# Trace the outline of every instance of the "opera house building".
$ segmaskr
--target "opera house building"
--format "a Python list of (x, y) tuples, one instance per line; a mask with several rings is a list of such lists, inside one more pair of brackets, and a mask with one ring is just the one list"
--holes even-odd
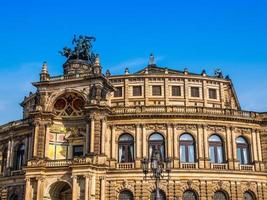
[(131, 73), (127, 68), (123, 75), (113, 75), (108, 71), (103, 73), (99, 56), (91, 52), (93, 38), (81, 36), (74, 39), (75, 50), (64, 47), (62, 55), (66, 56), (66, 61), (63, 65), (63, 75), (53, 77), (49, 73), (49, 65), (44, 62), (40, 74), (40, 81), (32, 83), (37, 90), (26, 96), (21, 104), (23, 108), (23, 118), (0, 126), (0, 200), (152, 200), (267, 200), (267, 113), (242, 110), (231, 79), (219, 70), (213, 75), (208, 75), (204, 70), (198, 74), (190, 72), (186, 69), (178, 70), (157, 66), (152, 54), (148, 60), (148, 65), (139, 71)]

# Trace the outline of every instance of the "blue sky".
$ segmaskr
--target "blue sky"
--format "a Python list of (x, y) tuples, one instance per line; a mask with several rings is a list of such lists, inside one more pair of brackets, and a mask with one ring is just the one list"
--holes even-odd
[(200, 72), (205, 68), (209, 74), (213, 74), (214, 69), (219, 67), (233, 79), (241, 105), (244, 110), (267, 111), (267, 94), (266, 90), (267, 84), (267, 3), (263, 1), (252, 0), (218, 1), (214, 0), (206, 1), (159, 0), (111, 1), (55, 1), (50, 0), (42, 1), (22, 1), (2, 0), (0, 10), (0, 71), (1, 75), (0, 82), (0, 124), (22, 118), (22, 110), (19, 104), (28, 93), (35, 90), (30, 83), (38, 79), (43, 60), (48, 62), (49, 70), (52, 75), (58, 75), (62, 73), (62, 65), (65, 59), (57, 53), (66, 45), (71, 47), (71, 41), (74, 34), (94, 35), (97, 39), (94, 45), (94, 51), (100, 54), (102, 65), (105, 69), (109, 68), (112, 74), (122, 73), (127, 66), (133, 72), (142, 69), (148, 62), (149, 53), (154, 52), (158, 65), (182, 70), (187, 66), (191, 72)]

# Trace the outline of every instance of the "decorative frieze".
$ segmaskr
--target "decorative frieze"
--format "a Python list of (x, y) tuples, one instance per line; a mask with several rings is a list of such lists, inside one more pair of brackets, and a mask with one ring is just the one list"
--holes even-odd
[(208, 125), (207, 128), (208, 131), (214, 132), (218, 133), (216, 132), (225, 132), (225, 130), (226, 130), (224, 126), (218, 126)]

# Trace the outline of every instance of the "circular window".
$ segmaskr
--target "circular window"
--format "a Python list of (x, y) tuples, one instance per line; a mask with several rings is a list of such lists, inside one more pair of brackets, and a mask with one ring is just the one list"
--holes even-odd
[(80, 99), (75, 99), (73, 102), (73, 106), (75, 109), (80, 111), (80, 109), (81, 111), (84, 105), (83, 101)]
[(55, 104), (54, 107), (56, 110), (63, 110), (64, 109), (66, 105), (66, 101), (63, 99), (58, 99)]

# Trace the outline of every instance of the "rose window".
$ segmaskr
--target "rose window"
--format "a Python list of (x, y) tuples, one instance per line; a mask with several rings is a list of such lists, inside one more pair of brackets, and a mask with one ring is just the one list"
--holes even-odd
[(70, 93), (71, 94), (66, 94), (62, 96), (59, 97), (56, 101), (54, 105), (54, 110), (56, 114), (56, 115), (65, 117), (72, 116), (81, 116), (83, 112), (84, 102), (84, 100), (76, 94)]

